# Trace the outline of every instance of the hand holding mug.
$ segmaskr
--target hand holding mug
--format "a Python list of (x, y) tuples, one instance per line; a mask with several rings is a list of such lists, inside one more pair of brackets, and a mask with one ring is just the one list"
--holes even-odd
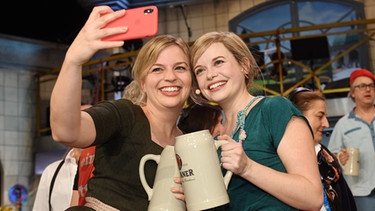
[(181, 177), (183, 190), (185, 195), (187, 209), (190, 211), (204, 210), (223, 205), (229, 203), (229, 197), (226, 189), (233, 173), (229, 171), (223, 176), (221, 169), (217, 149), (221, 146), (229, 143), (225, 140), (215, 141), (208, 130), (203, 130), (201, 131), (193, 132), (176, 137), (175, 151)]
[(182, 201), (185, 201), (184, 190), (183, 192), (182, 182), (182, 178), (179, 176), (175, 177), (174, 176), (173, 180), (177, 185), (178, 183), (178, 186), (174, 186), (171, 188), (171, 192), (174, 194), (176, 198)]
[(221, 159), (222, 167), (229, 171), (234, 173), (235, 174), (240, 176), (245, 173), (247, 168), (248, 168), (250, 160), (246, 154), (243, 149), (242, 143), (237, 142), (231, 138), (227, 135), (222, 135), (217, 137), (219, 141), (223, 140), (227, 141), (227, 144), (222, 145), (221, 148)]
[(349, 158), (349, 155), (346, 149), (344, 148), (342, 149), (341, 149), (337, 155), (337, 158), (340, 163), (340, 164), (345, 165)]

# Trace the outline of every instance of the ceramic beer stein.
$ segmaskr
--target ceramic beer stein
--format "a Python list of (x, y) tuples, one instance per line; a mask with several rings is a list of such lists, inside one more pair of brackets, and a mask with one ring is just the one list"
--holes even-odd
[[(140, 162), (139, 169), (139, 173), (142, 185), (147, 193), (150, 201), (148, 211), (186, 211), (186, 207), (184, 201), (175, 198), (174, 194), (169, 190), (174, 186), (180, 186), (173, 181), (174, 177), (179, 176), (179, 172), (176, 160), (174, 148), (173, 146), (169, 146), (167, 145), (162, 152), (161, 155), (148, 154), (143, 156)], [(150, 160), (156, 162), (158, 165), (153, 187), (153, 188), (150, 187), (145, 178), (144, 171), (144, 167), (145, 163)]]
[(233, 172), (228, 171), (224, 177), (221, 169), (217, 149), (223, 144), (227, 143), (227, 141), (215, 141), (208, 130), (203, 130), (201, 131), (193, 132), (176, 137), (175, 151), (182, 180), (187, 209), (190, 211), (195, 211), (208, 209), (229, 203), (229, 197), (227, 193), (227, 188)]
[(341, 152), (338, 153), (338, 160), (340, 164), (343, 169), (343, 174), (351, 176), (357, 176), (359, 175), (360, 155), (359, 149), (354, 147), (348, 147), (346, 149), (349, 155), (349, 157), (345, 165), (342, 164), (339, 159)]

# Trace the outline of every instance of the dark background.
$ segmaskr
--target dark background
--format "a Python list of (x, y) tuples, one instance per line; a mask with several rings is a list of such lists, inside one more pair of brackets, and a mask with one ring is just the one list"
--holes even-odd
[(70, 44), (86, 20), (92, 8), (84, 8), (75, 0), (36, 0), (28, 1), (24, 0), (18, 1), (14, 1), (10, 0), (3, 3), (1, 7), (0, 20), (1, 20), (0, 33), (5, 34), (46, 41), (57, 42), (57, 43)]
[(95, 5), (101, 5), (105, 4), (109, 6), (114, 10), (124, 8), (126, 9), (150, 5), (154, 5), (160, 7), (171, 7), (180, 5), (204, 2), (206, 0), (17, 0), (7, 0), (2, 2), (0, 16), (0, 34), (12, 35), (27, 38), (65, 44), (70, 44), (78, 33), (87, 19), (92, 9)]

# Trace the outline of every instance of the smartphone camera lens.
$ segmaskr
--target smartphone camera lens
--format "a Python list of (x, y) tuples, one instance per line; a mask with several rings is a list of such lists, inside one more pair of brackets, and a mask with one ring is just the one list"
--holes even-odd
[(146, 15), (153, 12), (153, 9), (145, 9), (144, 12), (145, 16)]

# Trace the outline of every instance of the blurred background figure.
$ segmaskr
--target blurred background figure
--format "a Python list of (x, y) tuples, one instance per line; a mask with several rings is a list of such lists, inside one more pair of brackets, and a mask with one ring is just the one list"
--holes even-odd
[(286, 78), (288, 73), (286, 68), (284, 67), (282, 59), (283, 61), (285, 58), (285, 56), (283, 52), (280, 52), (280, 59), (278, 56), (277, 52), (276, 52), (272, 54), (270, 58), (274, 62), (271, 71), (270, 75), (272, 79), (276, 80), (280, 80), (280, 71), (281, 69), (282, 78), (284, 79)]
[(77, 170), (78, 184), (78, 190), (79, 196), (78, 205), (83, 205), (87, 202), (86, 201), (85, 199), (88, 188), (87, 186), (89, 179), (93, 176), (93, 172), (95, 168), (94, 165), (95, 152), (96, 148), (95, 146), (91, 146), (82, 150), (81, 155), (79, 159), (79, 165)]
[(64, 210), (70, 207), (78, 204), (77, 187), (74, 185), (77, 171), (78, 161), (81, 154), (81, 149), (77, 148), (69, 148), (65, 156), (60, 160), (54, 162), (47, 166), (43, 172), (40, 179), (33, 207), (33, 211), (41, 211), (56, 210), (54, 211)]
[(342, 164), (345, 164), (349, 158), (349, 155), (345, 148), (354, 147), (359, 149), (359, 176), (354, 176), (344, 175), (349, 186), (352, 191), (357, 205), (357, 209), (361, 211), (372, 211), (375, 207), (375, 167), (374, 163), (375, 157), (375, 109), (374, 105), (375, 95), (375, 76), (369, 71), (365, 69), (357, 69), (350, 74), (350, 96), (355, 103), (354, 109), (338, 120), (334, 128), (329, 141), (328, 147), (332, 152), (337, 153), (341, 152), (339, 158)]
[(213, 137), (219, 135), (223, 127), (223, 118), (222, 111), (219, 106), (200, 105), (192, 103), (188, 107), (183, 109), (182, 113), (178, 121), (178, 125), (179, 129), (183, 131), (184, 133), (188, 133), (206, 129), (208, 129)]
[(329, 123), (327, 117), (326, 100), (323, 94), (319, 92), (314, 92), (309, 89), (302, 87), (298, 87), (290, 93), (289, 98), (301, 111), (307, 119), (313, 132), (316, 152), (317, 153), (318, 165), (325, 195), (324, 204), (321, 210), (344, 211), (357, 211), (353, 195), (342, 173), (341, 167), (336, 157), (336, 155), (329, 151), (325, 146), (321, 144), (324, 129), (329, 127)]
[[(77, 194), (78, 205), (84, 205), (86, 202), (85, 198), (88, 189), (87, 185), (89, 180), (93, 175), (94, 167), (94, 162), (96, 146), (92, 146), (82, 149), (79, 159), (79, 162), (77, 170), (77, 174), (75, 182), (75, 186), (77, 187)], [(84, 110), (88, 108), (92, 107), (92, 105), (86, 104), (81, 106), (81, 110)]]

